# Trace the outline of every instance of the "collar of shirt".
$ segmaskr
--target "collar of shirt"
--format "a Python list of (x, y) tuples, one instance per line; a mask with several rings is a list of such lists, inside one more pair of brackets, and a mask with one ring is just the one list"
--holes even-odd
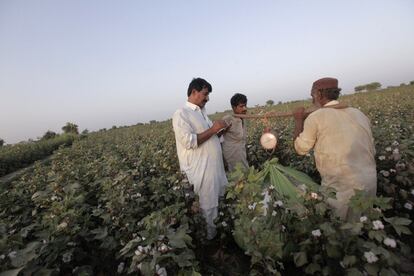
[(202, 108), (199, 107), (199, 106), (192, 103), (188, 101), (186, 102), (186, 106), (190, 108), (191, 110), (195, 111), (199, 111), (203, 117), (208, 123), (210, 127), (211, 127), (211, 126), (208, 119), (207, 120), (207, 116), (206, 111), (204, 107)]
[(205, 110), (205, 108), (202, 108), (202, 109), (198, 106), (188, 101), (186, 102), (186, 106), (193, 110), (193, 111), (198, 110), (202, 111), (203, 113)]
[(333, 100), (329, 102), (324, 105), (324, 108), (326, 106), (330, 106), (339, 104), (339, 101), (335, 100)]

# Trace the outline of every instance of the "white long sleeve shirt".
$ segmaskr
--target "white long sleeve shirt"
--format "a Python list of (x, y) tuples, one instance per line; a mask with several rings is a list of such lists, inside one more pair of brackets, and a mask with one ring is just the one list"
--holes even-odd
[(172, 119), (176, 142), (177, 152), (181, 170), (185, 173), (189, 181), (194, 187), (195, 193), (199, 195), (200, 206), (203, 210), (218, 207), (218, 200), (219, 196), (223, 195), (228, 182), (225, 174), (223, 162), (222, 151), (219, 139), (216, 134), (199, 146), (197, 143), (197, 135), (205, 131), (211, 127), (212, 123), (206, 114), (205, 110), (187, 101), (185, 106), (175, 112)]

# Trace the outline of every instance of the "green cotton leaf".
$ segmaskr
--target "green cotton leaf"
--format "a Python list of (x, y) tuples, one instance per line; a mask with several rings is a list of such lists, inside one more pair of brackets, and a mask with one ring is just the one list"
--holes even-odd
[(142, 262), (141, 265), (140, 272), (145, 276), (150, 276), (154, 275), (154, 272), (152, 268), (151, 267), (151, 263), (149, 262)]
[(138, 237), (134, 239), (129, 241), (120, 251), (120, 255), (122, 256), (128, 253), (138, 245), (141, 241), (141, 237)]
[(187, 229), (187, 228), (180, 227), (177, 231), (169, 234), (167, 236), (169, 240), (169, 245), (170, 245), (175, 248), (186, 248), (187, 246), (187, 244), (191, 244), (192, 238), (186, 233)]
[(360, 234), (363, 227), (363, 224), (359, 222), (357, 223), (348, 223), (350, 222), (343, 224), (340, 228), (340, 229), (345, 230), (350, 230), (351, 234), (358, 235)]
[(379, 276), (396, 276), (400, 275), (393, 269), (391, 268), (385, 269), (387, 268), (382, 268), (379, 274)]
[(316, 213), (321, 216), (324, 216), (326, 212), (328, 209), (326, 204), (322, 202), (321, 202), (315, 205), (315, 207)]
[(202, 276), (201, 274), (193, 269), (190, 271), (186, 270), (182, 270), (178, 271), (177, 276)]
[(305, 269), (305, 273), (308, 274), (315, 274), (317, 272), (321, 271), (321, 268), (319, 264), (315, 263), (310, 263), (312, 264), (307, 265)]
[(294, 264), (295, 262), (296, 267), (300, 267), (308, 263), (306, 252), (297, 252), (293, 254), (294, 260)]
[(94, 239), (99, 240), (101, 240), (107, 237), (108, 233), (107, 231), (107, 227), (106, 226), (104, 227), (97, 228), (91, 231), (92, 234), (96, 234), (95, 235)]
[(412, 221), (410, 219), (399, 217), (393, 217), (391, 218), (384, 218), (384, 220), (394, 226), (395, 225), (401, 225), (406, 226), (410, 225)]
[(324, 235), (328, 235), (327, 236), (331, 235), (336, 234), (336, 232), (334, 228), (333, 228), (329, 222), (326, 222), (320, 225), (320, 229), (323, 231)]
[(305, 184), (313, 190), (318, 190), (318, 189), (320, 186), (312, 180), (309, 176), (304, 173), (290, 167), (285, 167), (279, 164), (277, 164), (276, 167), (278, 169), (296, 180), (301, 183)]
[(65, 193), (69, 193), (74, 192), (80, 188), (82, 186), (79, 183), (75, 182), (76, 183), (72, 183), (65, 186), (64, 187), (63, 189)]
[(57, 271), (50, 269), (43, 268), (41, 269), (34, 274), (37, 276), (50, 276), (52, 275)]
[(326, 244), (326, 251), (328, 256), (332, 258), (337, 258), (341, 256), (340, 251), (337, 246), (329, 245), (331, 244)]
[(179, 267), (187, 267), (192, 266), (192, 261), (195, 258), (191, 251), (185, 251), (180, 254), (173, 257), (174, 261), (178, 264)]
[(346, 273), (347, 276), (363, 276), (363, 273), (356, 268), (351, 268), (347, 270)]
[(347, 255), (343, 258), (343, 260), (342, 261), (344, 266), (347, 267), (352, 267), (356, 262), (356, 256), (352, 255), (351, 256)]
[(390, 218), (384, 218), (385, 221), (391, 224), (399, 236), (401, 236), (401, 234), (405, 234), (409, 235), (413, 233), (412, 232), (406, 226), (411, 224), (412, 221), (408, 219), (400, 217), (394, 217)]
[(386, 236), (385, 235), (382, 231), (372, 230), (368, 232), (368, 235), (370, 239), (374, 239), (378, 241), (380, 244)]
[(12, 266), (18, 268), (24, 266), (29, 262), (37, 257), (38, 255), (35, 251), (42, 244), (39, 242), (30, 242), (24, 249), (20, 250), (17, 251), (16, 257), (11, 260), (11, 262)]
[(378, 275), (379, 269), (378, 265), (376, 264), (365, 264), (364, 269), (365, 267), (365, 269), (368, 273), (370, 275)]
[(355, 195), (350, 198), (349, 203), (350, 208), (356, 212), (354, 213), (366, 213), (366, 211), (373, 208), (374, 202), (373, 203), (374, 199), (373, 197), (368, 197), (363, 191), (359, 190), (355, 190)]
[(19, 268), (5, 271), (0, 273), (0, 276), (17, 276), (19, 273), (24, 267), (21, 267)]

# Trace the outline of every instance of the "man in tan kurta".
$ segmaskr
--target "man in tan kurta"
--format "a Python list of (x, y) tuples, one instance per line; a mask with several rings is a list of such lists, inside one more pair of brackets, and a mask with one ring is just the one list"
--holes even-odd
[[(222, 142), (223, 155), (229, 171), (233, 171), (237, 164), (241, 164), (244, 168), (248, 168), (247, 156), (246, 151), (246, 140), (247, 134), (246, 125), (243, 119), (235, 117), (231, 115), (227, 115), (222, 118), (230, 126), (223, 135), (224, 139), (223, 144)], [(234, 114), (246, 114), (247, 110), (247, 98), (244, 94), (236, 93), (231, 99), (230, 101)]]
[(337, 100), (340, 91), (337, 79), (331, 78), (324, 78), (314, 82), (311, 94), (314, 104), (318, 107), (323, 107), (312, 113), (306, 119), (303, 108), (295, 111), (295, 125), (294, 146), (297, 153), (303, 155), (307, 153), (313, 148), (317, 168), (322, 178), (322, 185), (336, 188), (336, 200), (331, 199), (327, 202), (335, 208), (338, 216), (343, 219), (350, 219), (348, 208), (349, 199), (355, 194), (354, 189), (363, 190), (368, 196), (375, 196), (377, 188), (375, 150), (369, 120), (362, 112), (357, 109), (349, 107), (345, 108), (333, 108), (340, 103)]

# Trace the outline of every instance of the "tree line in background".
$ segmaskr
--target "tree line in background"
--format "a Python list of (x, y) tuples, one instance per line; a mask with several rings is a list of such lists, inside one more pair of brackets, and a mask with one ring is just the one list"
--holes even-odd
[(74, 140), (79, 137), (78, 127), (76, 124), (68, 122), (65, 126), (62, 127), (63, 133), (59, 134), (49, 130), (37, 141), (32, 141), (3, 146), (4, 144), (4, 140), (0, 138), (0, 144), (1, 148), (0, 153), (0, 177), (25, 167), (52, 154), (57, 149), (62, 146), (68, 146), (72, 144)]
[[(372, 91), (380, 89), (382, 86), (382, 84), (378, 82), (373, 82), (367, 84), (356, 86), (354, 89), (355, 92)], [(410, 81), (409, 84), (410, 85), (414, 85), (414, 81)], [(401, 82), (400, 86), (404, 86), (408, 84), (402, 83)], [(393, 88), (398, 86), (389, 86), (386, 88)]]

